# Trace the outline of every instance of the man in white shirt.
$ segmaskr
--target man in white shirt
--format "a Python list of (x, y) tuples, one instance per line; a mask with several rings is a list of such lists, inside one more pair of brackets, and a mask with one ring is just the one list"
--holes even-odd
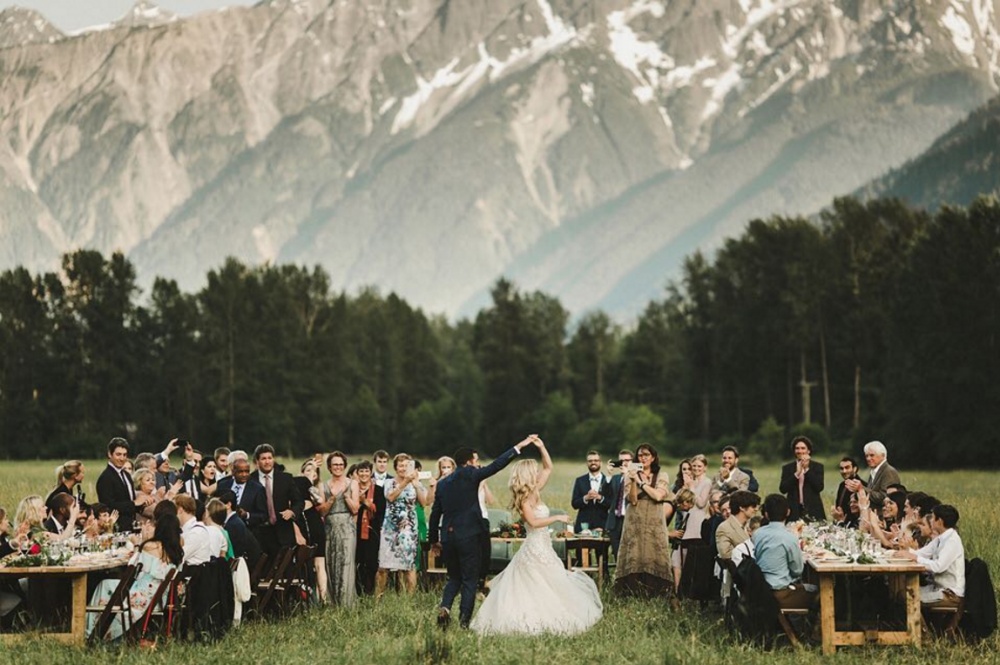
[(605, 489), (609, 481), (601, 471), (602, 462), (600, 454), (596, 451), (592, 450), (586, 454), (586, 461), (588, 473), (577, 478), (575, 482), (571, 497), (571, 506), (578, 511), (574, 526), (575, 531), (579, 532), (584, 529), (603, 528), (607, 520), (608, 512), (612, 502)]
[(196, 519), (196, 501), (188, 495), (178, 495), (174, 500), (177, 510), (178, 519), (181, 525), (184, 555), (184, 565), (189, 566), (206, 563), (213, 557), (210, 534), (204, 524)]
[(921, 586), (920, 593), (922, 604), (933, 606), (956, 607), (965, 595), (965, 569), (964, 546), (960, 536), (955, 529), (959, 519), (959, 513), (955, 507), (943, 504), (935, 507), (927, 517), (934, 537), (927, 545), (918, 550), (911, 550), (905, 553), (911, 559), (924, 566), (930, 574), (932, 584)]
[(373, 455), (373, 473), (372, 478), (376, 486), (383, 487), (386, 480), (393, 477), (388, 472), (389, 456), (388, 452), (384, 450), (377, 450)]

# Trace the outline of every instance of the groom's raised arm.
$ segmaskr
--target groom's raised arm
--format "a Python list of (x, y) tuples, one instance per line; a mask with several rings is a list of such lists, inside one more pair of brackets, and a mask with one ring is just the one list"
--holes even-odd
[(514, 457), (520, 454), (521, 450), (526, 446), (531, 444), (533, 434), (526, 438), (502, 454), (487, 466), (475, 470), (475, 476), (478, 483), (496, 474), (510, 463)]

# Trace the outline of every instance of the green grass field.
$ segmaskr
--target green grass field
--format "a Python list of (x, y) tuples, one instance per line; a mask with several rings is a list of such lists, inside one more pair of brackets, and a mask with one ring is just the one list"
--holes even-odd
[[(438, 594), (420, 593), (413, 598), (389, 593), (379, 603), (367, 598), (351, 611), (321, 608), (284, 622), (250, 624), (212, 645), (160, 644), (154, 652), (108, 647), (85, 649), (56, 645), (42, 637), (30, 637), (8, 645), (0, 645), (0, 663), (186, 663), (203, 662), (284, 663), (349, 662), (354, 664), (411, 662), (494, 663), (710, 663), (790, 665), (825, 661), (816, 645), (798, 651), (784, 646), (770, 652), (740, 644), (725, 631), (720, 612), (700, 609), (697, 603), (684, 603), (680, 612), (671, 611), (665, 603), (617, 599), (605, 589), (605, 617), (591, 632), (574, 638), (479, 638), (469, 632), (453, 629), (442, 635), (433, 622)], [(994, 509), (995, 474), (986, 471), (910, 472), (901, 472), (908, 488), (924, 490), (958, 507), (961, 514), (960, 529), (968, 555), (985, 558), (996, 581), (1000, 578), (1000, 554), (995, 542), (1000, 531), (1000, 514)], [(1000, 663), (1000, 637), (995, 636), (976, 647), (931, 641), (921, 649), (874, 647), (842, 649), (832, 661), (842, 663)], [(54, 485), (55, 461), (41, 462), (0, 462), (0, 504), (13, 512), (20, 497), (33, 493), (45, 496)], [(573, 479), (585, 471), (582, 462), (559, 462), (543, 497), (550, 506), (568, 510)], [(778, 467), (755, 468), (764, 495), (777, 489)], [(95, 461), (86, 463), (85, 489), (89, 501), (97, 498), (93, 483), (105, 462)], [(827, 464), (826, 493), (830, 504), (839, 481), (834, 464)], [(506, 502), (506, 470), (490, 483), (499, 502)], [(284, 460), (289, 468), (298, 468), (297, 460)]]

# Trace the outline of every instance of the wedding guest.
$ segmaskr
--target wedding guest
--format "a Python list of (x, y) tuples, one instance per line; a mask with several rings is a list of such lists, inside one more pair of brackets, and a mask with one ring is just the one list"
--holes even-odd
[(75, 496), (81, 507), (81, 511), (85, 513), (89, 506), (85, 503), (82, 484), (84, 477), (84, 463), (79, 460), (70, 460), (57, 467), (56, 474), (57, 483), (55, 487), (45, 500), (45, 505), (51, 509), (51, 501), (57, 494), (64, 493)]
[(959, 512), (954, 506), (942, 504), (933, 508), (927, 519), (932, 528), (933, 538), (927, 545), (917, 550), (908, 550), (903, 554), (908, 558), (922, 565), (930, 575), (930, 583), (921, 586), (920, 592), (921, 603), (926, 607), (957, 607), (965, 595), (966, 586), (964, 548), (963, 542), (957, 530), (959, 519)]
[(376, 595), (381, 596), (385, 589), (389, 572), (398, 572), (402, 577), (405, 590), (410, 594), (416, 591), (416, 570), (418, 550), (418, 536), (416, 518), (416, 502), (426, 503), (427, 491), (419, 481), (410, 456), (402, 452), (393, 459), (393, 467), (398, 477), (388, 477), (383, 486), (387, 505), (379, 552), (379, 570), (376, 577)]
[(374, 471), (373, 479), (376, 484), (384, 489), (385, 480), (393, 478), (387, 472), (389, 461), (389, 455), (387, 451), (381, 449), (374, 452), (372, 461)]
[(235, 495), (230, 489), (219, 493), (218, 499), (227, 507), (226, 516), (223, 524), (231, 544), (234, 557), (244, 557), (250, 570), (254, 570), (262, 552), (260, 545), (247, 526), (245, 522), (241, 519), (236, 511), (236, 500)]
[(682, 487), (679, 492), (675, 494), (673, 500), (664, 504), (664, 524), (669, 524), (672, 517), (674, 521), (673, 528), (668, 530), (668, 541), (670, 549), (670, 557), (673, 574), (672, 581), (675, 594), (679, 593), (679, 589), (683, 563), (682, 540), (687, 531), (689, 514), (694, 504), (694, 494), (692, 490)]
[(589, 529), (602, 527), (606, 523), (610, 502), (605, 491), (608, 480), (601, 471), (602, 462), (600, 454), (594, 450), (586, 452), (586, 460), (587, 472), (575, 479), (571, 499), (571, 505), (577, 512), (574, 529), (578, 533), (585, 528)]
[(713, 487), (727, 494), (736, 490), (747, 490), (750, 482), (750, 476), (738, 467), (739, 459), (739, 451), (735, 446), (729, 445), (722, 448), (720, 469), (713, 480)]
[(825, 520), (825, 510), (820, 494), (824, 488), (824, 472), (822, 464), (812, 459), (813, 444), (809, 438), (804, 436), (795, 436), (791, 443), (791, 448), (796, 461), (785, 464), (782, 468), (779, 492), (786, 495), (790, 509), (789, 519), (793, 521), (804, 519), (808, 521)]
[[(157, 590), (169, 572), (181, 564), (184, 557), (184, 551), (181, 544), (181, 528), (176, 516), (167, 514), (157, 520), (151, 537), (142, 543), (130, 561), (130, 565), (141, 565), (142, 567), (129, 590), (129, 612), (133, 623), (139, 621), (149, 606)], [(104, 606), (109, 602), (119, 580), (101, 580), (89, 604), (95, 606)], [(112, 621), (103, 639), (116, 640), (123, 636), (122, 621)], [(87, 613), (86, 633), (89, 637), (94, 630), (98, 613)]]
[(717, 528), (716, 540), (719, 559), (731, 559), (734, 548), (748, 539), (750, 535), (746, 525), (757, 512), (761, 500), (757, 495), (750, 492), (741, 490), (730, 495), (730, 517)]
[(386, 509), (386, 503), (383, 488), (374, 483), (372, 477), (372, 463), (366, 460), (357, 464), (356, 472), (359, 497), (359, 508), (356, 520), (356, 588), (358, 594), (371, 595), (375, 592), (375, 583), (378, 566), (381, 532)]
[[(887, 488), (891, 485), (900, 483), (900, 477), (898, 471), (887, 462), (887, 450), (884, 444), (878, 441), (871, 441), (865, 445), (863, 449), (867, 465), (871, 469), (867, 485), (869, 495), (874, 506), (881, 506), (887, 492)], [(857, 479), (846, 484), (852, 492), (857, 492), (862, 485)]]
[(314, 457), (309, 457), (300, 467), (301, 475), (294, 477), (299, 493), (304, 499), (304, 509), (296, 525), (307, 544), (313, 546), (313, 566), (316, 577), (316, 586), (319, 599), (325, 603), (328, 589), (325, 554), (327, 535), (322, 517), (316, 508), (324, 503), (323, 492), (320, 480), (320, 468), (316, 465)]
[(196, 512), (197, 508), (195, 500), (187, 494), (179, 494), (173, 501), (177, 511), (177, 517), (180, 524), (183, 544), (185, 566), (198, 565), (210, 561), (213, 556), (217, 556), (218, 549), (213, 552), (211, 536), (204, 524), (196, 519)]
[(267, 521), (268, 513), (265, 489), (251, 473), (250, 464), (245, 454), (240, 455), (235, 451), (230, 454), (230, 463), (231, 475), (219, 481), (218, 486), (218, 492), (233, 491), (236, 501), (234, 507), (239, 516), (250, 529), (256, 529)]
[(206, 500), (216, 494), (218, 487), (218, 469), (214, 458), (205, 457), (199, 462), (200, 476), (200, 483), (199, 487), (201, 499)]
[(266, 519), (258, 526), (255, 534), (264, 550), (272, 561), (281, 547), (289, 547), (297, 545), (294, 524), (304, 507), (304, 501), (291, 475), (276, 468), (273, 446), (265, 443), (257, 446), (253, 452), (257, 468), (256, 479), (265, 489), (264, 504), (266, 511)]
[(642, 472), (631, 469), (625, 472), (623, 481), (629, 506), (625, 513), (625, 518), (618, 558), (614, 588), (617, 593), (628, 595), (669, 595), (672, 588), (672, 575), (669, 549), (663, 545), (668, 541), (663, 504), (673, 498), (666, 473), (661, 473), (657, 452), (650, 444), (641, 444), (636, 451), (635, 457), (642, 466)]
[(210, 498), (205, 505), (203, 522), (210, 535), (210, 547), (213, 557), (218, 557), (230, 560), (234, 558), (233, 546), (224, 527), (228, 512), (225, 504), (217, 498)]
[(857, 490), (849, 489), (848, 482), (853, 486), (853, 481), (859, 481), (861, 486), (865, 486), (865, 482), (859, 478), (857, 462), (849, 456), (846, 456), (841, 459), (838, 466), (840, 474), (843, 480), (838, 486), (836, 497), (831, 516), (834, 523), (847, 521), (847, 517), (850, 513), (850, 509), (851, 495), (856, 493)]
[(57, 540), (70, 537), (74, 534), (77, 519), (80, 513), (80, 509), (73, 495), (61, 493), (54, 497), (49, 508), (50, 516), (44, 520), (43, 525), (45, 529), (50, 535), (50, 540)]
[(623, 449), (618, 452), (618, 463), (614, 467), (609, 459), (608, 472), (611, 478), (605, 489), (608, 496), (610, 506), (607, 519), (604, 527), (606, 534), (610, 539), (610, 544), (613, 555), (617, 558), (620, 544), (625, 512), (627, 508), (626, 494), (623, 482), (625, 472), (633, 460), (633, 454), (631, 450)]
[(784, 525), (790, 511), (787, 498), (779, 494), (772, 494), (765, 498), (763, 510), (765, 516), (768, 520), (768, 524), (759, 528), (752, 536), (754, 557), (781, 608), (810, 608), (816, 604), (817, 595), (814, 586), (801, 583), (801, 577), (804, 569), (802, 553), (796, 538)]
[(123, 437), (113, 437), (107, 447), (108, 464), (99, 477), (96, 484), (98, 500), (118, 515), (117, 522), (120, 531), (127, 531), (131, 529), (136, 511), (152, 501), (149, 497), (137, 497), (132, 481), (131, 474), (126, 467), (128, 460), (129, 444)]
[(218, 447), (213, 451), (213, 456), (217, 469), (216, 477), (219, 480), (229, 475), (229, 457), (231, 450), (227, 447)]
[(46, 532), (43, 523), (46, 517), (46, 509), (41, 496), (35, 495), (29, 495), (20, 501), (16, 510), (14, 522), (17, 526), (18, 535), (23, 534), (34, 541), (38, 535)]
[(691, 476), (691, 470), (690, 459), (682, 459), (678, 466), (678, 470), (673, 484), (671, 488), (672, 493), (676, 493), (682, 489), (685, 485), (686, 480)]
[(327, 581), (327, 603), (343, 607), (353, 607), (357, 597), (355, 577), (356, 529), (354, 517), (359, 510), (359, 492), (357, 483), (346, 477), (347, 458), (343, 452), (335, 451), (328, 455), (326, 463), (332, 477), (323, 485), (324, 503), (317, 508), (319, 514), (325, 516), (326, 538), (325, 550)]
[(707, 557), (712, 555), (697, 545), (702, 542), (702, 525), (709, 515), (709, 504), (712, 487), (712, 482), (706, 474), (707, 466), (707, 458), (701, 453), (690, 458), (691, 474), (685, 478), (684, 488), (690, 490), (693, 495), (692, 503), (687, 515), (686, 524), (681, 540), (681, 548), (679, 554), (680, 566), (674, 565), (675, 577), (674, 581), (675, 589), (679, 590), (681, 583), (681, 574), (687, 564), (687, 559), (691, 556), (700, 557), (706, 559), (696, 564), (711, 567), (714, 557), (708, 562)]
[(162, 488), (157, 490), (155, 486), (155, 473), (145, 468), (141, 468), (134, 473), (132, 478), (136, 493), (136, 498), (145, 500), (143, 504), (136, 507), (135, 520), (140, 527), (153, 520), (154, 507), (166, 496)]

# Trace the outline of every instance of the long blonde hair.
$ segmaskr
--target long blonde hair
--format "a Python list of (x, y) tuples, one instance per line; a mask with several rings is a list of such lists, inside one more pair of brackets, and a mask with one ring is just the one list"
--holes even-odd
[(538, 463), (533, 459), (518, 460), (513, 466), (508, 486), (512, 495), (510, 509), (523, 516), (522, 506), (525, 500), (533, 494), (537, 489)]
[(40, 526), (45, 518), (45, 506), (42, 497), (38, 495), (30, 495), (21, 500), (17, 508), (15, 522), (19, 525), (26, 522), (35, 527)]

